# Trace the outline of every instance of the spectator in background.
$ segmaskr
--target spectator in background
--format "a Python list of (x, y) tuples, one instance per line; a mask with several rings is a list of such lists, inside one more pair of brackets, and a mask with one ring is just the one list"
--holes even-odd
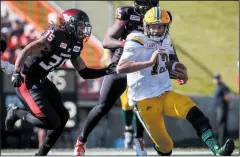
[(218, 130), (217, 132), (218, 138), (220, 145), (224, 144), (225, 139), (228, 137), (227, 124), (229, 110), (230, 98), (230, 91), (228, 87), (223, 83), (221, 76), (219, 73), (215, 73), (213, 76), (213, 81), (216, 85), (215, 93), (214, 94), (216, 113), (217, 125)]
[(26, 24), (24, 27), (24, 31), (22, 35), (20, 36), (19, 41), (19, 45), (23, 47), (24, 47), (28, 44), (37, 39), (35, 29), (33, 24)]
[(19, 38), (23, 33), (24, 32), (23, 27), (23, 23), (22, 23), (17, 19), (13, 21), (11, 27), (12, 25), (12, 29), (11, 36), (17, 36)]
[(1, 8), (1, 29), (5, 27), (8, 28), (9, 28), (11, 27), (11, 23), (9, 19), (9, 14), (8, 10), (5, 9), (5, 10)]
[(15, 52), (18, 47), (19, 49), (18, 44), (19, 46), (19, 40), (17, 36), (15, 35), (11, 36), (8, 40), (8, 47), (6, 51), (8, 51), (5, 53), (8, 53), (9, 62), (13, 64), (14, 64), (16, 56), (15, 57)]
[(43, 143), (44, 139), (45, 139), (47, 130), (36, 127), (34, 127), (34, 132), (37, 133), (38, 143), (38, 148), (40, 148)]

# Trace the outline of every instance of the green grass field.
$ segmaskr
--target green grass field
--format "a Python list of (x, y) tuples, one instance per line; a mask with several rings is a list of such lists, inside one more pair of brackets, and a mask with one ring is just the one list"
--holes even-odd
[[(219, 72), (222, 74), (224, 82), (235, 92), (237, 92), (236, 83), (237, 63), (239, 51), (239, 6), (238, 2), (216, 1), (164, 1), (160, 2), (160, 6), (170, 11), (173, 16), (173, 22), (170, 29), (170, 33), (177, 50), (180, 61), (184, 63), (188, 67), (189, 81), (185, 86), (179, 86), (174, 80), (173, 82), (175, 89), (180, 92), (191, 95), (208, 95), (212, 94), (214, 87), (211, 76), (215, 72)], [(91, 16), (102, 17), (100, 18), (102, 22), (98, 22), (93, 27), (93, 33), (97, 35), (101, 41), (104, 33), (100, 23), (106, 23), (107, 23), (108, 19), (105, 14), (98, 10), (91, 12)], [(115, 1), (113, 5), (118, 6), (122, 4), (132, 5), (132, 1)], [(84, 5), (84, 10), (90, 10), (85, 7), (93, 7)], [(60, 1), (56, 3), (62, 3), (61, 6), (66, 6)], [(107, 6), (107, 2), (101, 2), (103, 3)], [(77, 6), (81, 8), (81, 4)]]

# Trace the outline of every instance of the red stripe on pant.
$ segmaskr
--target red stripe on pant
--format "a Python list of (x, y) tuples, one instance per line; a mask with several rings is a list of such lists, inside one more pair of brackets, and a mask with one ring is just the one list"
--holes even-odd
[(30, 109), (34, 114), (37, 117), (45, 117), (45, 116), (42, 112), (41, 110), (33, 99), (26, 86), (25, 81), (24, 79), (24, 82), (18, 89), (20, 93), (25, 100)]

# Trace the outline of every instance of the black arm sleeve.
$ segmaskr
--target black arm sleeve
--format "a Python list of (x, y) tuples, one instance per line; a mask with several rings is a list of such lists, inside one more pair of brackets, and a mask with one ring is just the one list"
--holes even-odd
[(169, 54), (169, 59), (172, 60), (180, 62), (179, 61), (179, 60), (174, 46), (173, 45), (174, 53), (175, 54)]
[(78, 72), (80, 76), (84, 79), (93, 79), (101, 77), (107, 75), (107, 71), (106, 68), (102, 69), (95, 69), (85, 68), (79, 71)]

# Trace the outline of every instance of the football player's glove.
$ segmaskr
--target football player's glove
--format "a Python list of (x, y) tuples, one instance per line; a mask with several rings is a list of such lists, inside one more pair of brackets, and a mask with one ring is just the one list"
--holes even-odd
[(106, 69), (107, 76), (108, 75), (113, 74), (117, 73), (116, 72), (117, 63), (114, 62), (110, 64)]
[(15, 87), (20, 87), (21, 85), (24, 81), (24, 79), (20, 73), (21, 72), (14, 72), (12, 76), (12, 85)]

